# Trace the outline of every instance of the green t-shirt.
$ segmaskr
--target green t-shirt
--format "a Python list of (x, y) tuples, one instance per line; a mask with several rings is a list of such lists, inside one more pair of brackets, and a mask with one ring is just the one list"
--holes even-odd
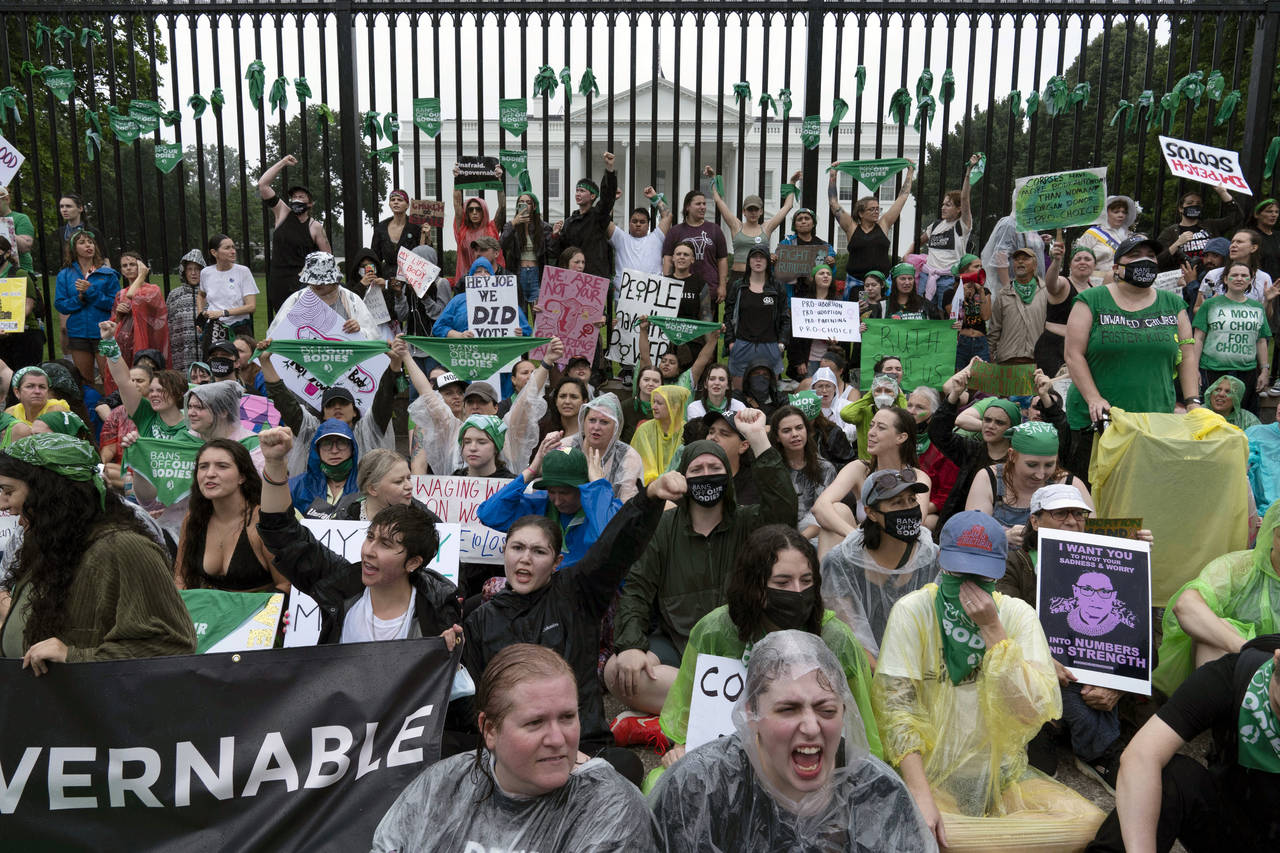
[[(12, 211), (8, 216), (14, 222), (14, 228), (16, 236), (27, 236), (35, 239), (36, 233), (32, 221), (28, 215)], [(19, 254), (19, 266), (29, 272), (34, 272), (33, 254), (29, 251)]]
[(1195, 314), (1192, 325), (1206, 333), (1200, 361), (1201, 368), (1213, 371), (1248, 371), (1257, 366), (1256, 346), (1259, 339), (1272, 337), (1264, 306), (1253, 300), (1233, 301), (1224, 294), (1208, 299)]
[(148, 400), (143, 398), (131, 418), (136, 426), (141, 437), (155, 439), (168, 440), (184, 436), (188, 433), (189, 427), (184, 417), (177, 425), (170, 427), (154, 412)]
[[(1118, 308), (1107, 286), (1086, 289), (1075, 298), (1090, 310), (1093, 318), (1085, 353), (1092, 377), (1100, 395), (1113, 406), (1134, 413), (1172, 413), (1175, 405), (1174, 376), (1179, 353), (1177, 317), (1186, 306), (1180, 296), (1166, 291), (1156, 291), (1156, 299), (1149, 307), (1136, 311), (1125, 311)], [(1090, 425), (1089, 406), (1074, 384), (1068, 394), (1066, 404), (1069, 427), (1082, 430)]]

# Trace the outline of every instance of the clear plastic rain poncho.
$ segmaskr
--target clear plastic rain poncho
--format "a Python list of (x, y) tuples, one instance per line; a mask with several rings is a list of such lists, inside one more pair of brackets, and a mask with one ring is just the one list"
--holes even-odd
[(873, 684), (873, 702), (887, 761), (898, 767), (910, 753), (920, 753), (935, 804), (942, 815), (949, 851), (1050, 851), (1082, 849), (1105, 817), (1100, 810), (1079, 794), (1029, 767), (1025, 747), (1046, 722), (1062, 716), (1061, 695), (1045, 636), (1034, 610), (1026, 602), (997, 592), (993, 596), (1006, 639), (987, 649), (979, 668), (957, 686), (946, 674), (940, 628), (933, 600), (938, 588), (932, 584), (899, 600), (885, 629)]
[[(755, 646), (749, 665), (746, 686), (733, 714), (737, 733), (693, 749), (663, 776), (650, 798), (666, 850), (677, 851), (877, 851), (932, 851), (938, 848), (904, 784), (889, 767), (869, 754), (863, 726), (839, 662), (818, 636), (793, 630), (771, 633)], [(828, 742), (813, 722), (795, 727), (789, 716), (770, 712), (770, 696), (797, 683), (802, 687), (825, 689), (838, 698), (843, 714), (833, 742)], [(778, 721), (792, 728), (797, 738), (821, 744), (822, 777), (830, 761), (830, 776), (802, 794), (789, 783), (791, 768), (774, 771), (774, 760), (762, 745), (779, 741)]]
[(938, 548), (928, 530), (922, 527), (914, 553), (905, 565), (892, 569), (880, 565), (864, 547), (864, 534), (861, 528), (856, 529), (824, 557), (821, 566), (823, 603), (849, 626), (868, 654), (878, 658), (880, 651), (880, 641), (893, 606), (904, 596), (934, 581), (938, 572)]
[(1170, 599), (1163, 616), (1163, 639), (1159, 651), (1159, 665), (1153, 673), (1153, 683), (1170, 696), (1195, 668), (1192, 638), (1183, 630), (1174, 611), (1175, 602), (1188, 590), (1196, 590), (1214, 614), (1223, 619), (1246, 641), (1260, 635), (1280, 632), (1280, 577), (1271, 560), (1277, 530), (1280, 526), (1280, 502), (1272, 505), (1264, 517), (1252, 550), (1231, 552), (1211, 561), (1197, 577), (1187, 583)]
[(401, 793), (378, 824), (371, 847), (373, 853), (411, 853), (415, 851), (586, 851), (590, 853), (657, 853), (652, 815), (639, 791), (602, 759), (593, 759), (576, 768), (564, 786), (538, 798), (507, 795), (495, 784), (490, 753), (484, 752), (479, 767), (474, 752), (456, 755), (431, 765)]

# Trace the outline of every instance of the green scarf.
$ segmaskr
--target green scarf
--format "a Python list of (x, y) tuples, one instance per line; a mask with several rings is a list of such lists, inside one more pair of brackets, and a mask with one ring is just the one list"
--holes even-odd
[(350, 457), (337, 465), (321, 462), (320, 466), (327, 479), (333, 481), (345, 481), (349, 475), (354, 463), (354, 459)]
[[(978, 627), (965, 611), (958, 598), (959, 590), (966, 578), (939, 572), (936, 580), (938, 591), (935, 597), (935, 609), (942, 636), (944, 660), (948, 674), (953, 684), (960, 685), (981, 663), (987, 647)], [(995, 581), (974, 581), (988, 593), (992, 593), (996, 585)]]
[(928, 450), (931, 445), (931, 442), (927, 433), (923, 434), (918, 434), (916, 442), (917, 456), (919, 458)]
[(281, 340), (272, 341), (266, 351), (283, 357), (299, 365), (326, 385), (331, 385), (355, 365), (389, 351), (389, 345), (384, 341)]
[(1238, 718), (1238, 762), (1241, 766), (1273, 774), (1280, 773), (1280, 726), (1270, 702), (1268, 689), (1274, 666), (1273, 657), (1259, 667), (1252, 677), (1244, 695)]
[(1038, 281), (1034, 278), (1029, 282), (1025, 283), (1021, 283), (1015, 280), (1011, 281), (1012, 286), (1023, 303), (1029, 305), (1033, 300), (1038, 288)]
[(91, 482), (99, 494), (100, 504), (105, 510), (105, 483), (98, 470), (99, 460), (91, 445), (84, 441), (62, 433), (45, 433), (26, 437), (9, 445), (4, 452), (16, 459), (38, 467), (42, 467), (68, 479), (79, 482)]

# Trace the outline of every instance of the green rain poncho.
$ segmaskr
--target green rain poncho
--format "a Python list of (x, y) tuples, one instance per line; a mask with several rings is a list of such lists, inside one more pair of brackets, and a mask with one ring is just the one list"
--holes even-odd
[(1244, 383), (1234, 376), (1224, 375), (1205, 389), (1204, 394), (1205, 404), (1209, 406), (1210, 398), (1216, 388), (1226, 382), (1234, 405), (1229, 413), (1220, 413), (1227, 422), (1243, 430), (1259, 424), (1259, 418), (1251, 412), (1242, 408), (1241, 404), (1246, 390)]
[(1185, 584), (1169, 601), (1163, 617), (1163, 639), (1159, 651), (1159, 665), (1153, 673), (1153, 685), (1170, 696), (1194, 669), (1193, 639), (1181, 628), (1174, 610), (1175, 603), (1188, 589), (1197, 591), (1213, 613), (1223, 619), (1247, 641), (1257, 636), (1280, 631), (1280, 578), (1272, 558), (1276, 531), (1280, 526), (1280, 502), (1271, 506), (1263, 520), (1253, 549), (1228, 553), (1210, 562), (1197, 577)]

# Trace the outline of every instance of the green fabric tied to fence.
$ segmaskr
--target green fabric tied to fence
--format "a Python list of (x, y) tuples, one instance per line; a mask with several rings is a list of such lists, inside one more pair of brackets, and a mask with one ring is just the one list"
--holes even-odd
[(527, 100), (523, 98), (499, 99), (499, 124), (506, 131), (516, 136), (521, 136), (526, 132), (528, 124), (528, 115)]
[(784, 88), (779, 92), (778, 99), (778, 103), (781, 104), (782, 116), (784, 119), (788, 118), (792, 107), (792, 94), (790, 88)]
[(648, 318), (650, 324), (662, 331), (673, 345), (679, 346), (709, 333), (720, 329), (721, 323), (715, 322), (654, 316)]
[(91, 162), (95, 160), (101, 148), (101, 139), (102, 129), (100, 121), (96, 113), (85, 110), (86, 128), (84, 135), (84, 139), (87, 159)]
[(413, 98), (413, 119), (415, 126), (429, 137), (434, 138), (440, 133), (441, 126), (440, 98)]
[(550, 342), (551, 338), (527, 337), (493, 338), (441, 338), (418, 336), (404, 336), (404, 340), (412, 346), (433, 357), (461, 379), (469, 382), (487, 378), (497, 373), (500, 369), (526, 351), (530, 351)]
[(833, 102), (833, 106), (832, 117), (828, 127), (828, 134), (834, 136), (838, 130), (841, 121), (848, 111), (849, 104), (842, 98), (836, 97)]
[(312, 92), (309, 83), (305, 77), (301, 76), (294, 78), (293, 82), (296, 95), (299, 101), (307, 100), (312, 98)]
[(114, 106), (108, 106), (107, 111), (110, 126), (118, 141), (127, 144), (132, 144), (140, 136), (140, 130), (136, 117), (121, 113)]
[(26, 96), (14, 86), (7, 86), (0, 90), (0, 115), (11, 114), (14, 122), (21, 123), (23, 116), (23, 112), (26, 108)]
[(140, 438), (124, 452), (123, 463), (133, 469), (134, 475), (148, 481), (156, 491), (158, 501), (165, 506), (171, 506), (187, 497), (191, 488), (197, 455), (203, 446), (203, 441), (185, 438), (167, 439)]
[(864, 65), (858, 65), (855, 73), (857, 88), (856, 90), (858, 98), (862, 96), (865, 87), (866, 75), (866, 70)]
[(910, 112), (912, 100), (909, 92), (904, 86), (895, 91), (890, 100), (889, 107), (889, 115), (898, 125), (904, 125)]
[(288, 359), (304, 368), (323, 384), (331, 385), (352, 367), (369, 359), (388, 352), (390, 346), (384, 341), (335, 341), (313, 340), (273, 340), (266, 351)]
[(287, 109), (288, 103), (288, 91), (289, 81), (287, 77), (283, 76), (279, 76), (273, 81), (269, 95), (270, 107), (272, 111), (283, 110)]
[(250, 98), (251, 102), (256, 109), (261, 110), (265, 86), (265, 66), (261, 60), (255, 59), (248, 67), (245, 74), (245, 78), (248, 82)]
[(820, 140), (821, 124), (821, 115), (814, 115), (812, 116), (805, 116), (802, 121), (801, 129), (800, 133), (803, 146), (808, 150), (812, 150), (818, 146)]
[(129, 110), (129, 114), (137, 123), (140, 134), (147, 134), (158, 130), (162, 109), (160, 104), (155, 101), (138, 99), (131, 102)]
[(52, 92), (59, 102), (66, 103), (74, 89), (75, 84), (74, 73), (69, 69), (59, 69), (52, 66), (46, 66), (41, 72), (41, 76), (47, 88)]
[(207, 109), (209, 104), (208, 100), (201, 94), (195, 93), (188, 98), (187, 105), (192, 109), (193, 119), (200, 120)]
[(182, 146), (177, 143), (160, 143), (155, 146), (155, 162), (158, 169), (165, 174), (170, 174), (183, 157)]
[(601, 93), (593, 71), (589, 66), (583, 73), (580, 79), (578, 93), (585, 96), (589, 94), (598, 97)]
[(556, 90), (558, 86), (558, 81), (554, 70), (548, 65), (543, 65), (539, 69), (533, 80), (532, 91), (532, 95), (536, 98), (542, 95), (554, 96)]

